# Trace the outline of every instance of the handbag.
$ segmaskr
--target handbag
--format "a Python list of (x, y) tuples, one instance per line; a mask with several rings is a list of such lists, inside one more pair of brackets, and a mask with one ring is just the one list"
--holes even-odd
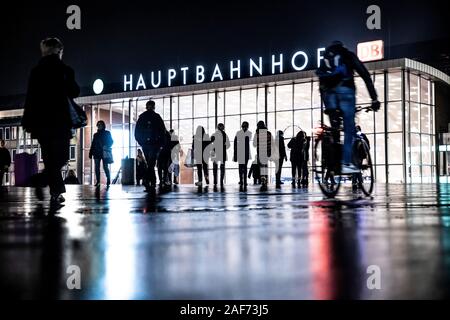
[(111, 148), (104, 148), (103, 151), (103, 157), (102, 157), (104, 162), (108, 164), (110, 164), (114, 163), (113, 157), (112, 150)]
[(72, 128), (75, 129), (81, 128), (87, 126), (87, 116), (85, 112), (82, 108), (82, 107), (77, 104), (73, 99), (69, 98), (68, 97), (68, 101), (70, 116), (71, 118)]
[(184, 165), (185, 167), (192, 168), (195, 166), (194, 163), (193, 154), (192, 149), (188, 149), (187, 155), (186, 158)]

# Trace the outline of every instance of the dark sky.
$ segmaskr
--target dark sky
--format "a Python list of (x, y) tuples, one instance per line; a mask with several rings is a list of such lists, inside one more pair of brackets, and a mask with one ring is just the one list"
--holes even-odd
[[(357, 42), (381, 38), (385, 40), (387, 45), (396, 45), (440, 38), (449, 38), (446, 25), (450, 19), (449, 11), (446, 7), (446, 1), (363, 1), (331, 1), (327, 0), (315, 1), (207, 1), (142, 1), (128, 0), (119, 2), (105, 1), (78, 1), (72, 0), (53, 3), (48, 1), (36, 1), (32, 3), (14, 0), (12, 6), (0, 11), (0, 34), (2, 41), (0, 56), (0, 96), (25, 93), (29, 70), (39, 61), (39, 40), (50, 35), (59, 37), (65, 44), (65, 61), (75, 69), (78, 82), (87, 87), (98, 77), (117, 80), (122, 74), (147, 71), (201, 63), (206, 65), (221, 61), (294, 51), (300, 49), (311, 50), (337, 39), (344, 41), (349, 48), (354, 48)], [(82, 31), (70, 31), (66, 29), (66, 7), (71, 4), (78, 4), (82, 11)], [(378, 4), (382, 10), (382, 31), (370, 31), (365, 27), (367, 16), (366, 9), (369, 4)]]

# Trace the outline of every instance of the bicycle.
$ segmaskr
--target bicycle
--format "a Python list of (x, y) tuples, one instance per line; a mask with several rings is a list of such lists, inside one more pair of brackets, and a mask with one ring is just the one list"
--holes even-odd
[[(352, 146), (352, 151), (353, 163), (361, 170), (358, 173), (346, 174), (341, 173), (342, 144), (340, 142), (340, 133), (342, 129), (340, 124), (339, 129), (335, 129), (322, 123), (315, 138), (313, 160), (313, 168), (315, 179), (324, 195), (329, 198), (334, 198), (337, 194), (343, 181), (347, 180), (347, 175), (352, 175), (352, 183), (356, 180), (358, 187), (363, 191), (364, 195), (368, 197), (372, 194), (374, 185), (373, 165), (370, 153), (369, 147), (362, 137), (356, 136)], [(361, 110), (371, 111), (372, 107), (357, 107), (355, 113), (363, 111)], [(342, 125), (342, 115), (339, 115), (339, 121)]]

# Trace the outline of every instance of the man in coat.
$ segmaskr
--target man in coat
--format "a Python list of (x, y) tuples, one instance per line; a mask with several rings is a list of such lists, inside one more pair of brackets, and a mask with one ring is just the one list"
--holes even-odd
[(251, 158), (250, 149), (250, 141), (252, 138), (252, 134), (249, 130), (249, 122), (244, 121), (241, 126), (241, 130), (237, 132), (234, 141), (234, 150), (233, 161), (238, 162), (239, 170), (239, 177), (240, 191), (247, 191), (247, 168), (248, 162)]
[(70, 114), (70, 106), (71, 100), (79, 95), (80, 90), (75, 80), (74, 70), (62, 62), (63, 50), (63, 45), (58, 38), (47, 38), (40, 43), (42, 58), (36, 67), (32, 69), (29, 79), (27, 94), (22, 121), (22, 125), (25, 131), (31, 133), (32, 138), (37, 139), (40, 145), (45, 168), (42, 174), (35, 178), (36, 194), (39, 200), (43, 200), (42, 186), (50, 185), (51, 205), (59, 205), (66, 200), (62, 195), (66, 191), (61, 173), (61, 169), (69, 159), (70, 140), (72, 136), (72, 122)]
[(155, 188), (156, 184), (155, 166), (161, 149), (165, 144), (166, 128), (164, 122), (159, 114), (155, 112), (155, 103), (153, 100), (149, 100), (146, 105), (146, 111), (140, 115), (136, 124), (135, 135), (136, 140), (142, 148), (147, 164), (147, 170), (144, 181), (144, 185), (147, 192)]

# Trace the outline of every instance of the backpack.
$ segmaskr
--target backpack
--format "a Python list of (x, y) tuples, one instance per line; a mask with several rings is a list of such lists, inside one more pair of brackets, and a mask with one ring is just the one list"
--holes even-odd
[(142, 145), (150, 145), (163, 146), (165, 143), (165, 132), (161, 130), (157, 124), (155, 117), (151, 117), (147, 116), (141, 120), (141, 126), (139, 129), (138, 137), (139, 141), (138, 142)]
[(316, 72), (317, 76), (319, 77), (321, 89), (329, 89), (334, 88), (340, 84), (345, 80), (351, 79), (353, 75), (345, 60), (344, 51), (338, 50), (342, 52), (334, 51), (330, 48), (325, 51), (323, 59), (319, 68)]

